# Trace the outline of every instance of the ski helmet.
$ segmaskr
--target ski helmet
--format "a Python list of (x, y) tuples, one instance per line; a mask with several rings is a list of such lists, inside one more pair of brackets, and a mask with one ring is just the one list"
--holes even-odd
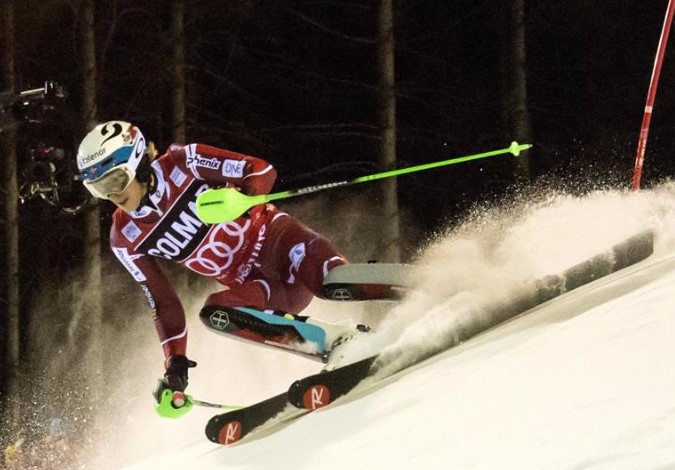
[(139, 165), (146, 153), (146, 140), (138, 128), (127, 122), (121, 121), (110, 121), (97, 126), (87, 134), (80, 144), (78, 149), (77, 162), (79, 171), (85, 186), (95, 197), (107, 199), (110, 194), (124, 191), (135, 177)]

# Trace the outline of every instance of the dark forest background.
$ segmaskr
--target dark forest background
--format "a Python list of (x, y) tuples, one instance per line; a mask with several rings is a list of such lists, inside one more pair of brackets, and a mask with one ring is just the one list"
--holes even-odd
[[(261, 157), (276, 165), (280, 176), (275, 191), (381, 172), (377, 158), (380, 135), (377, 113), (377, 2), (338, 0), (185, 0), (186, 90), (186, 143), (201, 142)], [(406, 260), (430, 237), (466, 216), (476, 204), (494, 204), (520, 193), (542, 192), (551, 188), (581, 194), (591, 190), (629, 187), (644, 105), (667, 2), (630, 0), (527, 0), (525, 4), (527, 103), (534, 147), (530, 152), (530, 174), (526, 180), (514, 176), (514, 158), (506, 156), (398, 178), (399, 204), (405, 217), (407, 244), (403, 250)], [(504, 122), (505, 60), (509, 46), (508, 0), (399, 0), (394, 2), (398, 168), (509, 146), (514, 123)], [(170, 111), (171, 87), (170, 2), (157, 0), (112, 0), (97, 3), (95, 12), (98, 120), (122, 119), (136, 124), (161, 152), (171, 143)], [(17, 144), (20, 185), (35, 142), (62, 147), (67, 152), (58, 165), (74, 167), (73, 155), (85, 128), (77, 111), (82, 107), (82, 69), (77, 0), (25, 0), (16, 2), (16, 92), (43, 86), (48, 79), (59, 82), (67, 92), (66, 109), (48, 124), (22, 121), (18, 127)], [(28, 364), (32, 310), (38, 302), (35, 293), (47, 286), (65, 286), (83, 262), (83, 220), (34, 198), (20, 205), (22, 347)], [(674, 174), (675, 61), (666, 53), (649, 138), (643, 188)], [(349, 198), (370, 192), (365, 185), (312, 201), (329, 213)], [(112, 205), (103, 204), (101, 214), (104, 251)], [(331, 226), (330, 232), (358, 231), (358, 226)], [(114, 276), (125, 276), (124, 271), (114, 267)], [(0, 312), (6, 292), (0, 290)], [(74, 200), (82, 196), (74, 184)]]
[[(322, 1), (231, 1), (187, 0), (185, 25), (187, 64), (186, 141), (206, 143), (266, 158), (279, 169), (278, 190), (378, 172), (376, 2)], [(533, 178), (552, 176), (567, 188), (587, 189), (603, 185), (627, 185), (630, 179), (644, 103), (666, 3), (624, 0), (567, 2), (546, 0), (526, 3), (527, 97), (535, 148), (530, 152)], [(508, 52), (506, 1), (411, 1), (395, 1), (397, 140), (398, 167), (403, 167), (506, 146), (513, 138), (511, 126), (503, 122), (504, 65), (501, 58)], [(121, 119), (136, 123), (161, 151), (172, 142), (168, 121), (170, 84), (169, 10), (166, 1), (114, 1), (97, 4), (98, 120)], [(73, 111), (79, 109), (82, 77), (76, 1), (23, 1), (17, 3), (17, 91), (43, 86), (45, 79), (63, 84)], [(398, 178), (400, 205), (411, 213), (422, 237), (459, 218), (477, 200), (499, 200), (511, 191), (513, 159), (503, 158)], [(25, 247), (40, 239), (39, 250), (29, 250), (40, 258), (62, 258), (52, 261), (67, 270), (78, 253), (78, 221), (34, 200), (24, 205), (22, 240)], [(650, 136), (644, 184), (672, 174), (673, 67), (666, 56)], [(72, 155), (85, 130), (74, 114), (55, 126), (22, 125), (19, 138), (31, 143), (40, 140), (66, 148)], [(19, 162), (29, 159), (25, 147), (20, 149)], [(105, 206), (103, 224), (112, 208)]]

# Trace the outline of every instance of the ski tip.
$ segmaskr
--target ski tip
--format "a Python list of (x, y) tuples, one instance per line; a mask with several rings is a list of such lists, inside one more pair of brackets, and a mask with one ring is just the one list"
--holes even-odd
[(212, 442), (223, 445), (230, 445), (239, 441), (243, 438), (244, 434), (242, 431), (243, 427), (241, 422), (237, 420), (233, 420), (221, 422), (216, 419), (212, 419), (206, 429), (206, 437)]

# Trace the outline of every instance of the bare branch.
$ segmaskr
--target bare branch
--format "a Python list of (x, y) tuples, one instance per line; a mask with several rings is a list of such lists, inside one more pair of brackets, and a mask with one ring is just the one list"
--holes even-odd
[(296, 10), (291, 9), (287, 7), (287, 11), (308, 23), (327, 33), (341, 38), (350, 41), (368, 44), (375, 44), (377, 40), (373, 39), (360, 38), (356, 37), (347, 35), (329, 28), (321, 24)]

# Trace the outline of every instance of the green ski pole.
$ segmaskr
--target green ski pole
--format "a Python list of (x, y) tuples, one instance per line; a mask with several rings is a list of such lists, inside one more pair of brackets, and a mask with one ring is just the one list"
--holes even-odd
[(494, 156), (510, 153), (515, 156), (519, 155), (521, 151), (531, 148), (533, 144), (518, 144), (515, 140), (509, 147), (491, 151), (405, 168), (377, 173), (352, 179), (269, 194), (249, 196), (242, 193), (233, 188), (227, 188), (209, 189), (198, 196), (196, 211), (198, 217), (205, 223), (213, 224), (227, 222), (235, 219), (243, 214), (253, 206), (266, 203), (275, 200), (283, 199), (317, 192), (338, 187), (342, 187), (370, 181), (402, 175)]

